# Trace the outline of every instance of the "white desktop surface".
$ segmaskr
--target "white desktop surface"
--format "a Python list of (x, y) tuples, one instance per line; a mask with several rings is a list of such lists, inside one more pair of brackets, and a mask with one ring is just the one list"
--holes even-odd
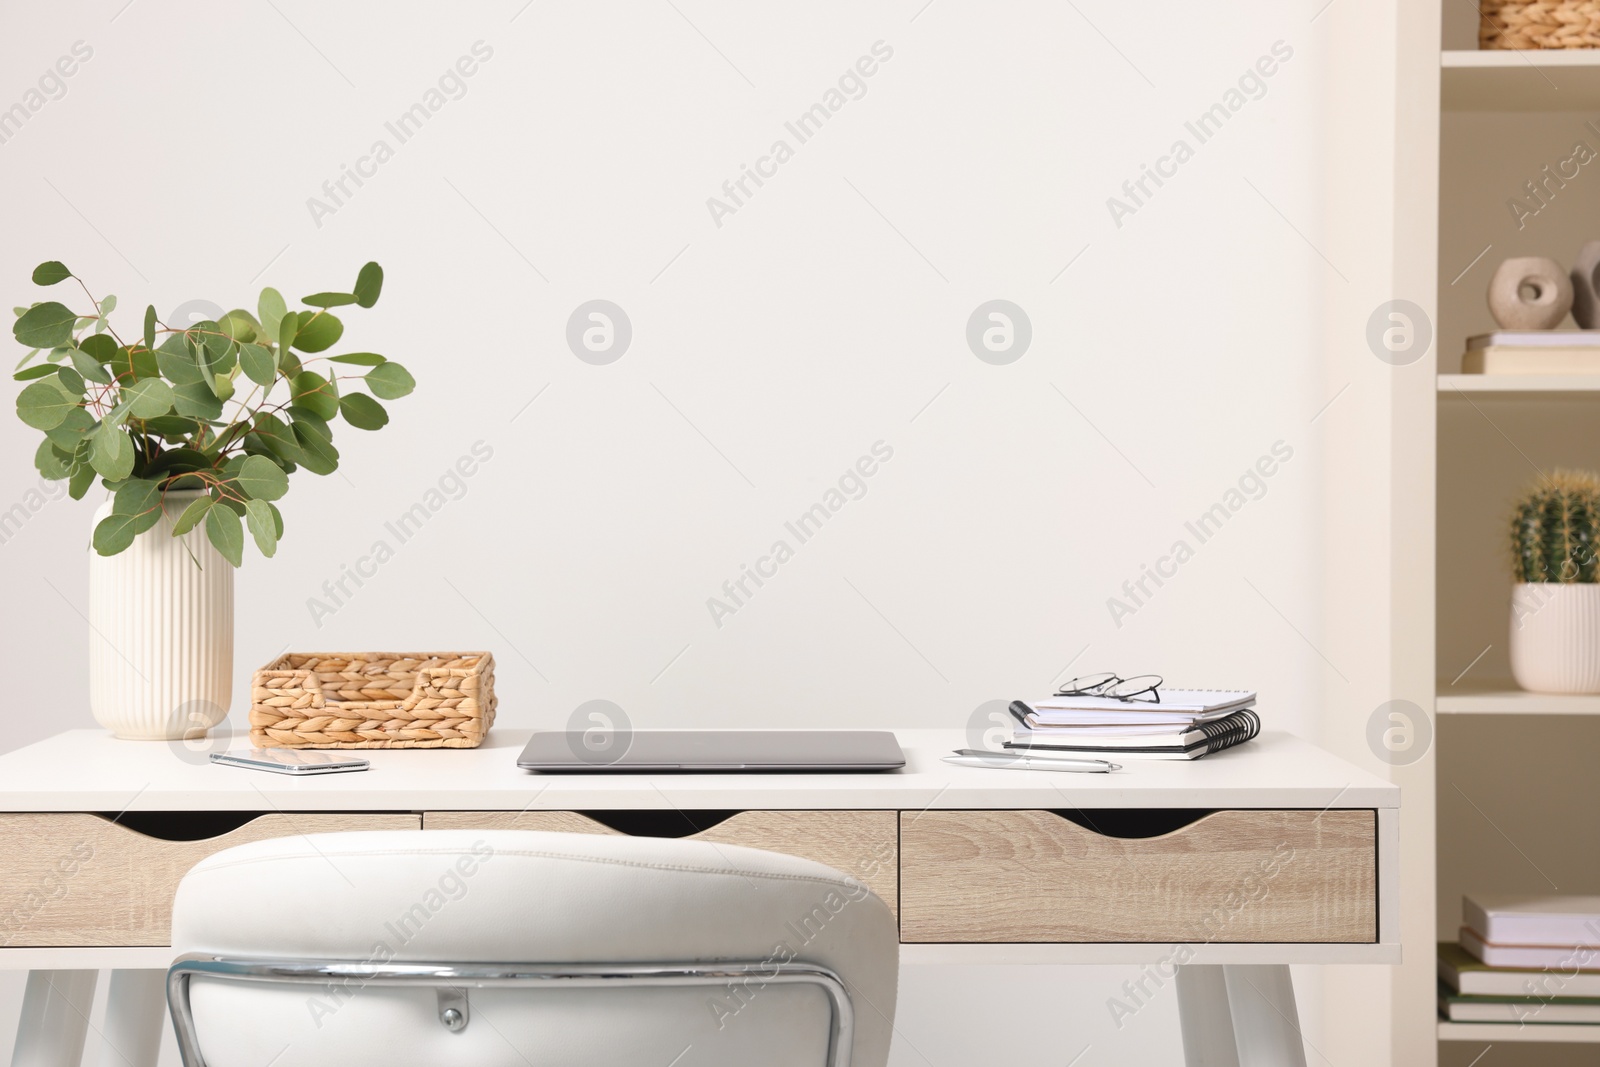
[[(207, 748), (173, 743), (117, 740), (104, 730), (73, 729), (0, 757), (0, 811), (327, 811), (725, 809), (1114, 808), (1398, 808), (1400, 788), (1290, 734), (1268, 731), (1244, 745), (1195, 761), (1122, 760), (1123, 769), (1110, 775), (961, 767), (943, 763), (939, 757), (968, 744), (961, 730), (896, 730), (908, 764), (899, 772), (747, 774), (538, 774), (519, 769), (515, 762), (531, 730), (495, 729), (480, 749), (361, 750), (350, 753), (371, 760), (370, 771), (299, 778), (210, 764)], [(230, 747), (249, 748), (241, 736)]]

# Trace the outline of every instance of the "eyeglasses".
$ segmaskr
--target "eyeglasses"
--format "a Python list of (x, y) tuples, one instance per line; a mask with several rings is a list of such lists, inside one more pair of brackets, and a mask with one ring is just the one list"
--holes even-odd
[(1124, 678), (1110, 671), (1071, 679), (1057, 690), (1056, 696), (1093, 696), (1126, 701), (1141, 700), (1160, 703), (1159, 688), (1165, 681), (1161, 676), (1153, 674), (1136, 675)]

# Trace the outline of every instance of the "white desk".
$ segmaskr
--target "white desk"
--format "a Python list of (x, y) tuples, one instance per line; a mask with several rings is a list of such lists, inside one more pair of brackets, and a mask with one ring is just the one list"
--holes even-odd
[(953, 767), (937, 757), (965, 743), (959, 731), (901, 731), (909, 763), (902, 773), (868, 774), (538, 776), (514, 767), (527, 732), (501, 729), (476, 750), (371, 751), (369, 772), (298, 779), (215, 766), (183, 745), (117, 741), (100, 731), (79, 729), (0, 757), (0, 966), (33, 970), (15, 1064), (19, 1067), (67, 1067), (83, 1049), (83, 1028), (72, 1008), (92, 997), (95, 969), (112, 968), (115, 999), (106, 1037), (137, 1067), (154, 1062), (152, 1016), (161, 1012), (153, 970), (171, 962), (165, 944), (171, 892), (182, 872), (209, 852), (257, 838), (357, 827), (512, 826), (597, 832), (666, 833), (793, 852), (857, 874), (898, 909), (904, 963), (1148, 963), (1159, 979), (1176, 981), (1191, 1064), (1302, 1064), (1288, 963), (1399, 963), (1397, 787), (1294, 737), (1269, 732), (1248, 745), (1195, 762), (1129, 761), (1121, 773), (1096, 775)]

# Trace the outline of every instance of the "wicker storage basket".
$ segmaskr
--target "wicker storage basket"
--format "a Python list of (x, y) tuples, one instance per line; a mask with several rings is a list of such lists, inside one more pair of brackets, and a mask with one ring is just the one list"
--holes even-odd
[(252, 743), (258, 747), (321, 748), (473, 748), (481, 744), (494, 720), (493, 656), (486, 652), (464, 653), (289, 653), (254, 673), (250, 717)]
[(1481, 49), (1527, 50), (1532, 49), (1580, 49), (1600, 47), (1600, 0), (1481, 0), (1479, 41)]

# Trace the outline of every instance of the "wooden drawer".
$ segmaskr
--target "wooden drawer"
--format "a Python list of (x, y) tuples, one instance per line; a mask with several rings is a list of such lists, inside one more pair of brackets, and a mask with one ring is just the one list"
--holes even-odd
[[(901, 813), (901, 929), (903, 942), (967, 943), (1208, 942), (1374, 942), (1377, 937), (1375, 812), (1368, 810), (1218, 811), (1156, 836), (1109, 836), (1049, 811), (934, 811)], [(1092, 825), (1115, 832), (1116, 813), (1074, 813)], [(1189, 818), (1189, 813), (1169, 813), (1173, 823)]]
[[(0, 947), (76, 946), (162, 946), (170, 943), (170, 913), (178, 882), (189, 869), (205, 857), (229, 847), (264, 839), (330, 831), (419, 829), (420, 819), (415, 815), (261, 814), (236, 827), (199, 840), (171, 840), (134, 830), (99, 815), (74, 813), (0, 813)], [(228, 814), (175, 812), (168, 821), (174, 830), (213, 821), (237, 822)], [(151, 817), (142, 813), (124, 819), (154, 826)]]
[[(695, 834), (682, 834), (684, 818), (696, 823), (704, 813), (594, 813), (623, 827), (619, 830), (579, 812), (527, 811), (522, 812), (431, 812), (424, 814), (424, 829), (518, 829), (600, 834), (638, 833), (647, 836), (683, 836), (690, 839), (769, 850), (820, 862), (861, 880), (894, 909), (898, 902), (897, 811), (747, 811), (736, 813)], [(667, 819), (671, 833), (653, 833), (651, 829), (629, 830), (628, 823), (642, 818)]]

